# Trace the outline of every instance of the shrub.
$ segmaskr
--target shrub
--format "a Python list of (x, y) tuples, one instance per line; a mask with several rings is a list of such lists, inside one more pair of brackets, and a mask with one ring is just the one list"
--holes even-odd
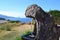
[(19, 23), (21, 21), (16, 20), (18, 21), (9, 21), (12, 23)]
[(5, 30), (10, 31), (11, 30), (11, 26), (7, 24), (3, 25), (0, 27), (0, 30)]
[(24, 32), (25, 35), (30, 33), (32, 32), (28, 30)]
[(47, 13), (49, 13), (54, 16), (55, 20), (56, 25), (57, 24), (60, 24), (59, 21), (60, 23), (60, 10), (51, 10)]
[(19, 36), (18, 37), (17, 36), (15, 40), (22, 40), (22, 38), (23, 37)]
[(16, 38), (15, 40), (22, 40), (22, 37), (22, 36), (27, 35), (28, 34), (32, 32), (28, 30), (26, 31), (22, 34), (22, 35), (21, 37), (21, 35), (17, 37)]
[(34, 20), (32, 20), (32, 24), (34, 25)]
[(10, 31), (11, 31), (11, 26), (10, 25), (6, 25), (5, 28), (5, 30)]

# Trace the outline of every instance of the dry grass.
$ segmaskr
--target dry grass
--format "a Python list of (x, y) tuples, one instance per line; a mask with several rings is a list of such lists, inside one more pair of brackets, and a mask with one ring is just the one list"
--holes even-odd
[[(16, 38), (21, 37), (21, 36), (26, 30), (31, 30), (31, 31), (33, 30), (33, 27), (32, 27), (32, 30), (31, 28), (30, 25), (24, 24), (24, 25), (21, 25), (21, 23), (6, 23), (6, 24), (0, 25), (0, 28), (3, 26), (3, 29), (6, 25), (7, 27), (11, 27), (11, 31), (7, 31), (7, 30), (0, 30), (0, 40), (18, 40)], [(7, 25), (8, 25), (8, 26)], [(33, 25), (32, 25), (33, 26)]]
[(23, 32), (27, 30), (30, 30), (32, 31), (34, 27), (33, 26), (32, 24), (32, 30), (31, 27), (31, 26), (26, 24), (24, 25), (22, 25), (18, 27), (17, 26), (12, 28), (12, 30), (17, 30), (15, 31)]

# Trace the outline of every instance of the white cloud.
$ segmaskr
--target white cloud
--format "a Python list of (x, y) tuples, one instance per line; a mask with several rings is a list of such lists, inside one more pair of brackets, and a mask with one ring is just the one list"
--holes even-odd
[(4, 11), (0, 10), (0, 14), (10, 16), (15, 17), (19, 17), (24, 18), (25, 17), (24, 13), (20, 12), (16, 12)]

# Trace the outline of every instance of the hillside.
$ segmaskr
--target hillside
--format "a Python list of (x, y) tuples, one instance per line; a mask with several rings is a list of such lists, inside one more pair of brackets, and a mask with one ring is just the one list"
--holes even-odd
[(11, 20), (16, 21), (17, 20), (23, 23), (30, 22), (32, 20), (30, 18), (26, 18), (14, 17), (2, 15), (0, 13), (0, 18), (3, 18), (7, 20)]

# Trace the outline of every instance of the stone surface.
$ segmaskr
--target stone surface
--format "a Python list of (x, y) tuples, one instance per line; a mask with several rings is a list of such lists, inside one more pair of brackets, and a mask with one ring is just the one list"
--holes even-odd
[(60, 38), (60, 25), (57, 25), (58, 30), (58, 34)]
[(59, 40), (58, 31), (57, 33), (57, 28), (56, 27), (58, 26), (55, 25), (55, 21), (53, 16), (45, 12), (44, 11), (41, 7), (35, 4), (34, 4), (30, 6), (26, 9), (25, 16), (28, 17), (33, 18), (35, 22), (35, 27), (34, 31), (35, 39), (33, 40)]

